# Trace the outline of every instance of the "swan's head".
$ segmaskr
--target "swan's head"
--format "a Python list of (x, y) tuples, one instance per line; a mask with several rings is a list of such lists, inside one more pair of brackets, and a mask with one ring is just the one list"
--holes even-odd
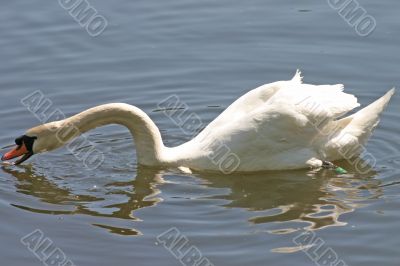
[(2, 161), (6, 161), (18, 158), (18, 160), (14, 162), (17, 165), (27, 160), (35, 154), (49, 151), (54, 150), (64, 145), (63, 141), (60, 139), (60, 135), (58, 130), (59, 126), (59, 122), (54, 122), (36, 127), (35, 127), (27, 131), (24, 135), (19, 137), (15, 139), (16, 146), (10, 151), (5, 154), (1, 159)]
[(25, 161), (27, 160), (34, 154), (33, 149), (34, 143), (36, 139), (36, 137), (32, 137), (25, 135), (22, 136), (15, 139), (16, 146), (10, 151), (5, 154), (1, 159), (3, 161), (11, 160), (15, 158), (20, 158), (14, 163), (16, 164), (20, 164)]

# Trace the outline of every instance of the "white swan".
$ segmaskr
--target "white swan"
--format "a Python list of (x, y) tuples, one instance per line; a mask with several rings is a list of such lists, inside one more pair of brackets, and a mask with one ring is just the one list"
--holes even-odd
[(164, 146), (159, 129), (143, 111), (136, 107), (127, 104), (117, 103), (98, 106), (66, 119), (38, 126), (27, 131), (25, 135), (16, 140), (17, 147), (3, 156), (2, 160), (9, 160), (22, 156), (15, 164), (20, 164), (34, 154), (50, 151), (59, 148), (79, 135), (97, 127), (110, 124), (118, 124), (126, 126), (130, 131), (136, 143), (138, 163), (146, 166), (169, 167), (177, 167), (186, 171), (195, 170), (201, 171), (246, 172), (254, 171), (296, 169), (310, 167), (320, 167), (324, 160), (333, 161), (358, 155), (379, 121), (379, 116), (394, 93), (394, 88), (381, 98), (353, 115), (342, 118), (344, 114), (359, 106), (356, 97), (343, 92), (343, 85), (318, 85), (303, 84), (301, 74), (298, 70), (292, 80), (266, 84), (247, 93), (233, 103), (192, 140), (177, 147), (170, 148)]

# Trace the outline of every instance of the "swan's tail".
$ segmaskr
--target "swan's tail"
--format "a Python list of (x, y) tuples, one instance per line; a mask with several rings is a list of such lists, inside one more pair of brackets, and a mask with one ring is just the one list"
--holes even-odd
[(362, 109), (348, 118), (352, 119), (344, 130), (348, 132), (351, 132), (353, 136), (357, 137), (360, 144), (365, 144), (368, 139), (372, 133), (372, 132), (378, 124), (380, 119), (380, 115), (383, 111), (389, 102), (391, 98), (395, 92), (394, 88), (389, 91), (383, 96), (371, 104)]
[(341, 159), (344, 155), (337, 151), (352, 151), (353, 156), (360, 154), (373, 131), (379, 122), (381, 114), (389, 102), (391, 98), (395, 93), (395, 89), (393, 88), (380, 98), (371, 104), (352, 115), (338, 120), (336, 125), (342, 129), (339, 134), (328, 142), (326, 146), (328, 154), (335, 159)]

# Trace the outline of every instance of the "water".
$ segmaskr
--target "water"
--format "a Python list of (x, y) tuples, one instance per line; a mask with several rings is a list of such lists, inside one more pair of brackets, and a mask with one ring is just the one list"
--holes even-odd
[[(398, 208), (400, 201), (400, 146), (396, 140), (399, 129), (399, 98), (395, 95), (367, 148), (378, 160), (373, 172), (361, 176), (349, 163), (340, 162), (351, 174), (339, 176), (329, 171), (314, 173), (305, 170), (245, 175), (188, 175), (164, 170), (137, 168), (134, 146), (126, 129), (115, 126), (104, 127), (88, 134), (88, 140), (105, 154), (106, 161), (97, 170), (89, 171), (66, 149), (34, 157), (22, 167), (2, 165), (0, 172), (0, 256), (4, 265), (42, 265), (41, 261), (20, 242), (21, 238), (39, 228), (75, 265), (180, 265), (179, 260), (156, 240), (158, 235), (174, 227), (190, 242), (184, 247), (195, 246), (213, 265), (314, 265), (312, 259), (295, 243), (303, 232), (312, 233), (325, 244), (316, 254), (331, 248), (347, 265), (398, 265), (400, 238), (397, 233), (400, 229)], [(68, 116), (101, 103), (124, 102), (136, 105), (146, 111), (161, 129), (165, 143), (172, 146), (190, 139), (161, 112), (157, 112), (157, 103), (175, 93), (206, 125), (235, 99), (250, 89), (264, 83), (291, 78), (296, 68), (301, 68), (307, 83), (344, 83), (348, 91), (357, 95), (362, 105), (371, 102), (393, 86), (399, 86), (398, 66), (399, 56), (398, 13), (399, 1), (391, 0), (377, 3), (371, 0), (358, 1), (377, 21), (377, 29), (367, 38), (360, 37), (325, 1), (240, 1), (119, 1), (91, 0), (90, 4), (109, 22), (108, 27), (100, 36), (93, 38), (55, 1), (10, 1), (3, 4), (0, 13), (0, 68), (1, 108), (0, 147), (7, 146), (27, 129), (40, 123), (19, 101), (37, 89), (52, 101), (52, 108), (58, 108)]]

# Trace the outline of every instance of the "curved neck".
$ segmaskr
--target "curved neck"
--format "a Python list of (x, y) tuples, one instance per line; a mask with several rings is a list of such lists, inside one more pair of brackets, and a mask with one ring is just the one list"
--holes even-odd
[(147, 114), (138, 108), (132, 105), (116, 103), (118, 104), (106, 104), (92, 108), (64, 120), (62, 126), (66, 128), (74, 127), (76, 134), (68, 134), (67, 141), (80, 135), (88, 131), (104, 125), (115, 124), (123, 125), (129, 129), (135, 141), (137, 152), (138, 164), (153, 166), (161, 164), (164, 147), (159, 129), (157, 127)]

